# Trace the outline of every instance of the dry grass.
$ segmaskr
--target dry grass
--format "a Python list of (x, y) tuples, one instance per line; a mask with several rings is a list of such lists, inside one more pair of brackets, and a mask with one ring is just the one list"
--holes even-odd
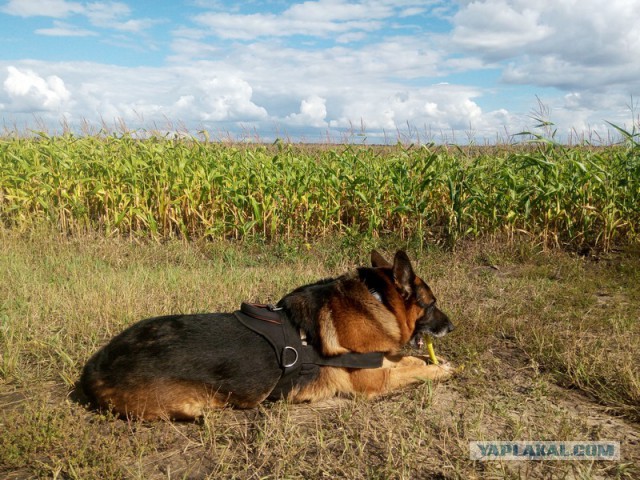
[[(529, 244), (463, 243), (454, 253), (432, 249), (411, 255), (458, 328), (435, 346), (437, 353), (467, 367), (458, 377), (443, 385), (424, 384), (374, 401), (342, 399), (317, 405), (267, 404), (258, 409), (210, 411), (200, 423), (126, 422), (88, 411), (72, 400), (73, 385), (85, 360), (112, 335), (138, 319), (164, 313), (233, 310), (242, 300), (273, 301), (301, 283), (339, 273), (366, 260), (372, 240), (357, 244), (336, 241), (312, 245), (286, 243), (273, 245), (217, 243), (149, 243), (85, 236), (67, 240), (43, 231), (24, 235), (4, 231), (0, 237), (0, 383), (0, 477), (7, 478), (487, 478), (638, 478), (640, 470), (639, 352), (635, 341), (640, 333), (640, 300), (636, 294), (640, 278), (640, 256), (635, 252), (620, 252), (595, 260), (557, 252), (543, 252)], [(468, 457), (469, 440), (619, 440), (622, 444), (622, 462), (472, 462)], [(376, 245), (389, 252), (399, 245)]]

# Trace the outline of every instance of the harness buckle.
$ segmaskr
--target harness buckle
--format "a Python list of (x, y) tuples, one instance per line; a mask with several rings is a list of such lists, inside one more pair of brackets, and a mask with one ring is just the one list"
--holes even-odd
[[(282, 352), (283, 367), (285, 368), (289, 368), (293, 366), (298, 362), (299, 356), (298, 352), (294, 347), (286, 346), (285, 346)], [(287, 350), (292, 350), (295, 354), (295, 359), (290, 363), (284, 363), (285, 361), (285, 355)]]

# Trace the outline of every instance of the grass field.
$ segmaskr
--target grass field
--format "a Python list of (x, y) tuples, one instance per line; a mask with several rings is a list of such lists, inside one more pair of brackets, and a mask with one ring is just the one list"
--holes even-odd
[[(136, 138), (131, 135), (4, 137), (0, 144), (0, 478), (240, 478), (459, 479), (480, 478), (640, 478), (640, 184), (640, 146), (635, 128), (621, 145), (565, 147), (543, 139), (534, 144), (486, 147), (394, 146), (223, 145), (203, 139)], [(466, 368), (445, 384), (426, 383), (371, 401), (344, 398), (313, 405), (266, 404), (257, 409), (211, 411), (198, 423), (128, 422), (91, 412), (78, 403), (74, 386), (85, 360), (111, 337), (138, 319), (170, 313), (236, 310), (241, 301), (275, 302), (295, 287), (366, 264), (372, 247), (392, 255), (397, 248), (405, 248), (457, 327), (451, 335), (436, 342), (436, 353)], [(472, 440), (620, 440), (623, 454), (620, 462), (472, 462), (467, 445)]]
[[(527, 243), (490, 241), (460, 242), (454, 251), (433, 247), (420, 251), (400, 241), (333, 239), (279, 243), (207, 241), (141, 241), (94, 234), (66, 238), (43, 228), (21, 233), (4, 229), (0, 234), (0, 427), (0, 478), (8, 478), (328, 478), (637, 478), (640, 474), (640, 356), (637, 342), (640, 332), (640, 256), (635, 246), (588, 258)], [(435, 345), (438, 354), (467, 367), (456, 377), (443, 385), (426, 383), (376, 400), (342, 399), (315, 405), (266, 404), (258, 409), (210, 411), (199, 423), (128, 422), (90, 412), (74, 401), (73, 387), (84, 361), (108, 338), (138, 319), (165, 313), (234, 310), (242, 300), (273, 302), (298, 285), (366, 263), (372, 245), (392, 254), (396, 247), (408, 247), (418, 271), (429, 283), (458, 329)], [(622, 446), (621, 462), (472, 462), (467, 455), (469, 440), (618, 440)]]

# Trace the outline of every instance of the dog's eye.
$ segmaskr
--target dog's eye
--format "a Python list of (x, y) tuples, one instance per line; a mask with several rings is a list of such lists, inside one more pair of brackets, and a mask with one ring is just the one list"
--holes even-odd
[(425, 308), (428, 310), (433, 310), (431, 309), (435, 308), (436, 301), (434, 300), (428, 304)]
[(372, 288), (370, 288), (369, 291), (374, 298), (380, 302), (383, 302), (382, 297), (379, 292)]

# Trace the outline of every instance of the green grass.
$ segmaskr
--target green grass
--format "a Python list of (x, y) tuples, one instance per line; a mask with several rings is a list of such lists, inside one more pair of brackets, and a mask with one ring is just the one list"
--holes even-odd
[(376, 238), (392, 233), (401, 238), (443, 242), (453, 247), (462, 239), (490, 235), (524, 236), (547, 245), (606, 250), (620, 243), (637, 242), (640, 216), (640, 148), (631, 133), (626, 144), (595, 148), (587, 146), (565, 147), (545, 140), (532, 144), (465, 148), (428, 145), (384, 147), (353, 146), (255, 145), (228, 145), (190, 138), (150, 138), (142, 141), (127, 133), (78, 137), (68, 134), (54, 138), (43, 134), (35, 138), (0, 138), (0, 221), (7, 227), (24, 231), (45, 223), (68, 235), (95, 232), (112, 236), (202, 239), (265, 239), (271, 242), (310, 241), (337, 235)]
[[(473, 478), (638, 478), (639, 446), (640, 353), (635, 343), (640, 333), (638, 286), (640, 279), (640, 254), (632, 249), (587, 259), (559, 251), (546, 251), (529, 242), (461, 241), (454, 252), (431, 246), (421, 251), (413, 243), (342, 238), (306, 243), (302, 240), (289, 242), (166, 241), (160, 242), (105, 237), (97, 234), (63, 237), (44, 228), (24, 232), (0, 231), (0, 421), (0, 478)], [(419, 273), (429, 282), (440, 304), (456, 324), (456, 331), (435, 343), (436, 353), (466, 367), (461, 374), (443, 385), (427, 383), (372, 401), (342, 399), (317, 405), (266, 404), (258, 409), (210, 411), (200, 423), (128, 422), (87, 411), (69, 395), (84, 363), (107, 339), (138, 319), (166, 313), (234, 310), (242, 300), (272, 302), (297, 286), (366, 263), (372, 245), (391, 253), (396, 247), (407, 247)], [(468, 459), (469, 440), (619, 440), (622, 445), (622, 462), (473, 462)]]

